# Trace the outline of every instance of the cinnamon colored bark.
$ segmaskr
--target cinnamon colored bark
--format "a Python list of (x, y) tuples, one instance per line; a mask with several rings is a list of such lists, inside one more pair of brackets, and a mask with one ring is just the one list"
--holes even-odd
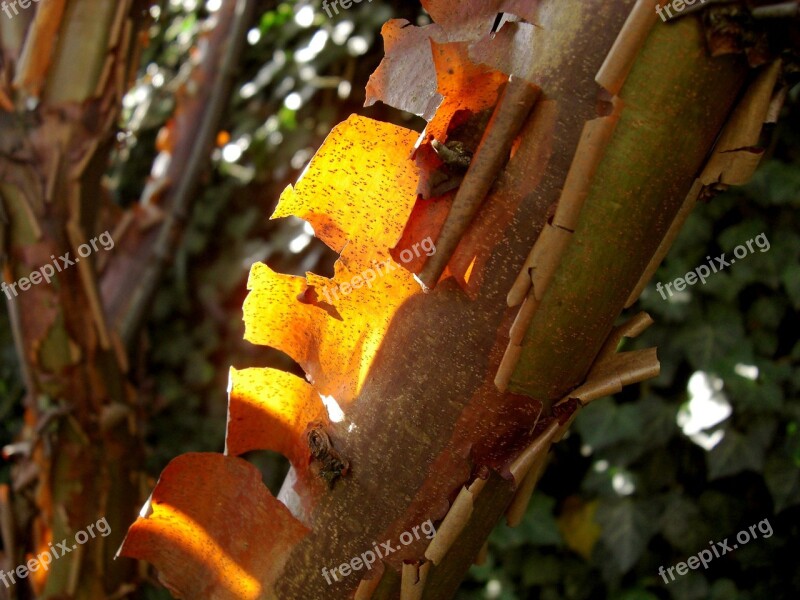
[[(103, 231), (114, 232), (120, 212), (112, 205), (101, 184), (113, 143), (121, 105), (141, 42), (138, 37), (148, 0), (56, 0), (35, 4), (13, 19), (0, 18), (2, 50), (0, 89), (0, 214), (8, 216), (4, 228), (3, 280), (9, 285), (47, 265), (59, 264), (51, 280), (6, 294), (27, 389), (25, 427), (19, 436), (32, 450), (14, 457), (12, 499), (7, 503), (18, 509), (14, 522), (16, 546), (5, 548), (13, 566), (65, 539), (71, 547), (76, 534), (104, 517), (112, 532), (97, 536), (16, 585), (18, 589), (30, 583), (34, 597), (94, 600), (132, 591), (137, 581), (136, 562), (114, 559), (127, 529), (141, 507), (143, 455), (140, 406), (116, 320), (125, 316), (109, 298), (130, 294), (129, 284), (140, 285), (136, 275), (149, 264), (149, 252), (117, 259), (132, 244), (107, 249), (96, 240)], [(216, 15), (217, 27), (205, 41), (201, 61), (191, 80), (204, 90), (200, 102), (224, 104), (231, 63), (235, 65), (254, 1), (225, 2)], [(188, 164), (197, 143), (197, 122), (206, 105), (187, 110), (181, 100), (178, 130), (181, 151), (172, 158), (173, 171), (188, 171), (180, 191), (187, 196), (202, 164)], [(78, 256), (78, 247), (96, 239), (92, 254)], [(204, 131), (219, 117), (220, 110), (206, 114)], [(105, 303), (100, 292), (100, 277), (107, 281)], [(180, 217), (186, 217), (189, 203), (182, 201)], [(170, 240), (179, 238), (173, 227)]]
[[(618, 341), (650, 323), (645, 314), (611, 330), (684, 212), (703, 187), (698, 180), (741, 92), (750, 74), (742, 56), (710, 57), (697, 15), (661, 26), (646, 0), (566, 0), (465, 2), (466, 13), (455, 12), (456, 0), (427, 0), (422, 3), (441, 21), (420, 33), (399, 22), (385, 28), (393, 42), (374, 82), (370, 93), (426, 108), (432, 86), (411, 76), (435, 77), (444, 99), (415, 149), (416, 132), (354, 116), (335, 128), (294, 188), (286, 189), (273, 217), (296, 216), (310, 221), (320, 239), (341, 255), (334, 278), (282, 276), (262, 264), (253, 265), (244, 310), (247, 340), (284, 351), (301, 365), (308, 376), (275, 393), (276, 374), (264, 369), (232, 377), (227, 447), (285, 451), (293, 465), (279, 496), (291, 515), (269, 497), (244, 512), (226, 493), (216, 504), (192, 500), (192, 491), (173, 484), (176, 477), (190, 484), (204, 466), (219, 468), (217, 485), (230, 486), (247, 464), (235, 456), (191, 455), (172, 462), (155, 492), (160, 504), (131, 527), (130, 538), (122, 553), (154, 562), (179, 593), (190, 596), (205, 588), (226, 599), (225, 569), (194, 552), (178, 563), (169, 558), (188, 544), (154, 532), (169, 530), (169, 506), (182, 505), (192, 518), (175, 523), (210, 536), (226, 553), (246, 563), (252, 559), (257, 511), (272, 505), (275, 540), (265, 550), (279, 558), (251, 590), (252, 598), (393, 598), (451, 598), (492, 528), (520, 489), (511, 515), (517, 515), (551, 443), (562, 436), (583, 403), (658, 373), (655, 349), (617, 353)], [(499, 140), (496, 147), (512, 149), (509, 158), (481, 203), (471, 202), (467, 211), (452, 209), (468, 226), (453, 248), (452, 230), (442, 229), (452, 197), (417, 199), (418, 184), (437, 166), (430, 153), (415, 162), (432, 137), (441, 144), (457, 127), (496, 103), (499, 71), (525, 76), (541, 91), (516, 140)], [(354, 281), (390, 253), (401, 258), (415, 240), (440, 240), (448, 263), (445, 277), (427, 295), (395, 263), (368, 291)], [(494, 36), (484, 33), (495, 12), (524, 6), (526, 22), (509, 23)], [(298, 437), (309, 414), (334, 461), (320, 454), (318, 440), (305, 448)], [(392, 549), (375, 568), (347, 573), (354, 559), (379, 549)], [(430, 521), (439, 525), (443, 538), (407, 537)], [(752, 106), (767, 106), (768, 82), (760, 92)], [(419, 43), (431, 43), (431, 60), (420, 60)], [(329, 418), (319, 417), (315, 394), (328, 406)], [(242, 422), (243, 415), (256, 411), (260, 427)], [(494, 139), (496, 118), (482, 139)], [(335, 472), (331, 487), (319, 477)], [(541, 249), (527, 259), (537, 239)]]
[[(542, 408), (582, 382), (611, 327), (687, 193), (729, 111), (747, 71), (739, 58), (710, 59), (705, 53), (699, 24), (693, 20), (654, 32), (633, 72), (636, 83), (619, 93), (628, 102), (593, 192), (562, 267), (555, 276), (552, 307), (547, 296), (528, 333), (537, 343), (527, 343), (517, 387), (532, 397), (498, 392), (493, 382), (516, 310), (508, 309), (505, 298), (563, 185), (585, 122), (598, 117), (606, 94), (594, 79), (632, 7), (632, 2), (541, 2), (551, 12), (568, 14), (573, 31), (549, 39), (548, 57), (557, 57), (557, 64), (546, 64), (541, 96), (521, 134), (523, 139), (473, 225), (482, 241), (476, 252), (488, 254), (477, 295), (470, 299), (452, 279), (444, 279), (429, 295), (412, 297), (395, 318), (358, 398), (347, 410), (347, 429), (333, 425), (335, 443), (350, 460), (353, 474), (320, 499), (308, 520), (314, 528), (292, 554), (277, 585), (278, 598), (348, 598), (356, 588), (363, 571), (329, 587), (320, 573), (323, 567), (331, 569), (372, 548), (374, 542), (393, 540), (426, 520), (443, 518), (461, 485), (487, 467), (495, 471), (477, 501), (468, 529), (439, 566), (430, 570), (424, 598), (439, 599), (451, 597), (494, 524), (508, 505), (515, 487), (504, 467), (530, 440), (530, 432)], [(427, 539), (397, 550), (385, 559), (389, 569), (399, 571), (403, 560), (421, 560)], [(373, 598), (398, 598), (399, 578), (388, 576)], [(299, 507), (304, 490), (290, 487), (291, 476), (281, 495), (291, 507)], [(569, 305), (556, 300), (568, 292)]]

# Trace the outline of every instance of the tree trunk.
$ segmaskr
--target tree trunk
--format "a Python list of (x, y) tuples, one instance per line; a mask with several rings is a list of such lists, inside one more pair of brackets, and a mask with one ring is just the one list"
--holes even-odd
[[(129, 372), (127, 345), (137, 334), (149, 300), (180, 235), (200, 169), (207, 163), (208, 149), (222, 111), (254, 2), (229, 0), (217, 14), (217, 28), (207, 38), (189, 82), (194, 91), (180, 97), (167, 178), (162, 181), (161, 225), (148, 229), (143, 223), (154, 215), (136, 209), (125, 213), (112, 205), (101, 183), (115, 139), (122, 99), (138, 67), (141, 28), (149, 1), (141, 0), (49, 0), (23, 10), (13, 19), (0, 18), (3, 82), (0, 86), (0, 175), (0, 214), (3, 218), (4, 284), (26, 386), (25, 421), (13, 475), (14, 540), (5, 540), (12, 570), (64, 540), (72, 550), (29, 575), (32, 596), (43, 598), (100, 599), (136, 589), (136, 562), (114, 560), (126, 530), (140, 508), (143, 491), (142, 407)], [(130, 297), (146, 277), (149, 287), (129, 304), (118, 299)], [(103, 520), (84, 545), (74, 536)], [(24, 577), (10, 591), (26, 598)]]
[[(274, 216), (294, 215), (309, 220), (320, 238), (341, 254), (336, 287), (396, 244), (432, 237), (445, 253), (448, 235), (458, 231), (453, 253), (444, 254), (449, 272), (439, 281), (433, 260), (416, 272), (433, 290), (405, 288), (412, 278), (384, 275), (373, 290), (332, 295), (324, 277), (290, 278), (255, 265), (245, 312), (248, 339), (284, 350), (303, 366), (312, 385), (273, 372), (232, 374), (227, 447), (229, 456), (260, 447), (284, 452), (294, 464), (277, 503), (245, 462), (228, 456), (185, 455), (167, 467), (144, 516), (131, 529), (123, 553), (155, 563), (169, 588), (187, 598), (204, 592), (216, 598), (451, 598), (496, 522), (508, 509), (512, 522), (529, 497), (552, 443), (562, 437), (580, 405), (658, 373), (654, 351), (615, 352), (622, 337), (636, 336), (649, 322), (643, 315), (616, 329), (614, 323), (636, 298), (697, 198), (721, 183), (739, 182), (757, 161), (747, 154), (720, 164), (725, 152), (754, 147), (776, 82), (778, 66), (763, 67), (752, 84), (742, 56), (709, 57), (700, 20), (693, 15), (663, 26), (647, 1), (544, 0), (530, 11), (537, 28), (524, 40), (525, 25), (513, 26), (515, 51), (527, 51), (523, 72), (534, 89), (509, 81), (463, 181), (488, 164), (495, 133), (508, 122), (504, 109), (518, 110), (516, 94), (535, 101), (508, 159), (476, 216), (455, 197), (417, 203), (418, 164), (408, 158), (418, 135), (354, 117), (334, 131), (294, 190), (286, 191)], [(433, 45), (440, 83), (466, 67), (436, 45), (448, 43), (440, 37)], [(363, 562), (385, 541), (398, 548), (366, 571)], [(436, 536), (397, 543), (429, 521), (439, 524)], [(483, 89), (477, 76), (458, 88), (466, 104)], [(438, 11), (446, 28), (468, 27), (447, 10)], [(318, 395), (336, 401), (344, 414), (321, 410)], [(231, 562), (247, 575), (239, 585), (230, 582)], [(361, 557), (330, 581), (331, 571)], [(457, 97), (451, 88), (439, 114)], [(454, 215), (467, 221), (465, 229), (448, 219)], [(393, 190), (374, 172), (384, 170)], [(450, 216), (435, 221), (443, 205)]]

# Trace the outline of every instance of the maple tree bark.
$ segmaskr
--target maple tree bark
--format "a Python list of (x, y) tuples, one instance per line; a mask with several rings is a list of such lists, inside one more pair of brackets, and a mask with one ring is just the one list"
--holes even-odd
[[(248, 339), (284, 350), (307, 371), (309, 382), (274, 370), (258, 375), (233, 370), (226, 454), (190, 454), (177, 458), (164, 472), (150, 502), (130, 531), (122, 553), (154, 562), (172, 592), (188, 597), (211, 589), (218, 598), (433, 598), (451, 597), (497, 520), (507, 511), (513, 521), (544, 464), (549, 446), (563, 435), (580, 405), (658, 373), (655, 351), (616, 352), (621, 338), (636, 336), (650, 321), (640, 314), (616, 329), (613, 324), (635, 299), (693, 203), (722, 184), (738, 182), (758, 162), (757, 141), (777, 79), (778, 62), (752, 71), (741, 54), (711, 58), (701, 22), (695, 14), (662, 27), (648, 1), (545, 0), (528, 9), (540, 19), (499, 32), (498, 37), (518, 34), (530, 64), (529, 81), (538, 88), (530, 114), (514, 144), (494, 143), (513, 152), (479, 210), (452, 211), (463, 223), (438, 229), (415, 213), (417, 164), (408, 158), (416, 133), (355, 117), (336, 129), (296, 186), (286, 191), (274, 216), (307, 217), (322, 240), (342, 255), (336, 276), (350, 275), (407, 230), (398, 220), (408, 204), (415, 236), (464, 235), (458, 243), (444, 242), (451, 276), (465, 256), (472, 261), (460, 274), (437, 281), (441, 263), (428, 274), (429, 293), (408, 289), (410, 274), (386, 276), (384, 304), (368, 295), (321, 304), (318, 288), (334, 281), (311, 273), (304, 279), (278, 274), (265, 265), (254, 265), (245, 312)], [(466, 95), (498, 81), (468, 64), (459, 41), (433, 45), (439, 77)], [(294, 466), (277, 501), (262, 485), (255, 468), (235, 456), (254, 448), (284, 451)], [(384, 557), (381, 572), (353, 574), (331, 584), (324, 574), (387, 541), (397, 549)], [(397, 545), (397, 540), (429, 520), (440, 524), (436, 537)], [(344, 405), (341, 417), (316, 422), (324, 395)], [(443, 22), (454, 16), (444, 2), (428, 2)], [(402, 199), (381, 198), (376, 216), (373, 195), (394, 192)], [(496, 112), (482, 141), (495, 139)], [(462, 34), (475, 23), (446, 22)], [(424, 209), (433, 212), (448, 201), (439, 197)], [(470, 164), (484, 179), (494, 170)], [(527, 30), (535, 40), (527, 46), (521, 33)], [(407, 27), (395, 22), (390, 35)], [(338, 344), (353, 355), (340, 357)]]
[[(575, 158), (584, 123), (610, 113), (610, 96), (594, 80), (630, 12), (634, 2), (550, 2), (552, 22), (571, 24), (571, 35), (552, 36), (548, 53), (558, 64), (543, 65), (551, 76), (522, 133), (522, 142), (498, 181), (505, 194), (497, 192), (482, 210), (491, 215), (475, 223), (475, 238), (486, 240), (476, 251), (490, 254), (478, 295), (468, 300), (453, 279), (441, 282), (431, 294), (412, 298), (395, 318), (357, 401), (348, 409), (348, 433), (332, 425), (337, 446), (354, 466), (352, 476), (321, 499), (309, 521), (318, 525), (291, 553), (276, 586), (276, 596), (285, 599), (312, 597), (350, 597), (360, 583), (356, 574), (330, 587), (320, 574), (321, 567), (333, 568), (372, 547), (374, 541), (394, 540), (428, 518), (441, 519), (461, 486), (482, 475), (474, 470), (477, 463), (497, 466), (477, 499), (466, 528), (440, 564), (429, 569), (422, 598), (438, 599), (452, 597), (494, 525), (508, 507), (520, 482), (503, 473), (505, 464), (527, 445), (540, 412), (583, 382), (610, 331), (682, 205), (731, 110), (749, 71), (739, 56), (709, 57), (699, 20), (688, 19), (669, 27), (654, 27), (619, 95), (625, 106), (581, 214), (580, 225), (554, 279), (529, 328), (520, 362), (512, 380), (512, 390), (525, 396), (500, 392), (490, 384), (500, 365), (514, 313), (506, 306), (506, 295), (539, 234)], [(390, 566), (371, 598), (396, 598), (400, 595), (402, 561), (418, 562), (422, 553), (417, 542), (388, 557)], [(283, 493), (291, 508), (301, 511), (288, 492), (291, 476)], [(497, 223), (509, 224), (500, 237)]]
[[(0, 94), (0, 221), (5, 285), (10, 286), (46, 265), (59, 265), (51, 280), (27, 289), (4, 287), (26, 388), (25, 425), (17, 444), (11, 494), (3, 494), (4, 513), (15, 516), (5, 543), (10, 569), (65, 539), (71, 547), (76, 533), (104, 518), (112, 531), (74, 549), (11, 588), (14, 595), (29, 581), (34, 597), (90, 600), (131, 593), (137, 586), (137, 564), (114, 557), (146, 493), (143, 479), (142, 406), (129, 371), (128, 347), (136, 340), (152, 294), (174, 249), (191, 206), (191, 198), (228, 95), (231, 79), (255, 5), (252, 0), (228, 0), (216, 15), (216, 28), (202, 40), (205, 45), (180, 100), (171, 133), (170, 168), (160, 184), (160, 218), (153, 220), (153, 211), (122, 211), (113, 206), (101, 182), (113, 147), (122, 99), (137, 69), (148, 0), (51, 0), (22, 11), (13, 19), (0, 19), (2, 51)], [(77, 249), (105, 231), (112, 235), (81, 262)], [(134, 295), (144, 278), (149, 285)]]

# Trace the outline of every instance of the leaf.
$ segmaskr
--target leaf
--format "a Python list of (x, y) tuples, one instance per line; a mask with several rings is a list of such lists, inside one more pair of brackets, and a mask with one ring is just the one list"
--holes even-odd
[(576, 496), (566, 499), (565, 505), (558, 519), (558, 526), (567, 546), (588, 561), (601, 534), (601, 529), (595, 519), (598, 503), (597, 501), (587, 502), (581, 502)]
[(537, 491), (533, 497), (519, 529), (526, 537), (528, 542), (535, 545), (548, 545), (561, 546), (563, 542), (554, 514), (555, 500)]
[(726, 387), (730, 392), (729, 396), (733, 404), (738, 408), (759, 413), (776, 412), (783, 406), (784, 396), (781, 386), (772, 381), (754, 381), (742, 377), (734, 373), (730, 373), (730, 376), (725, 376)]
[(775, 514), (779, 513), (787, 508), (800, 504), (800, 467), (784, 456), (771, 456), (768, 460), (764, 472), (764, 478), (773, 500)]
[(520, 547), (525, 543), (531, 543), (535, 545), (552, 545), (559, 546), (564, 544), (553, 513), (555, 504), (553, 499), (537, 491), (533, 496), (527, 511), (522, 521), (518, 526), (513, 528), (503, 525), (495, 530), (492, 535), (492, 541), (501, 550)]
[(694, 571), (690, 571), (682, 576), (676, 576), (676, 580), (668, 585), (668, 589), (675, 600), (703, 600), (708, 597), (709, 589), (709, 585), (705, 577), (699, 573)]
[(699, 506), (689, 499), (679, 493), (672, 493), (669, 498), (660, 519), (661, 532), (664, 537), (671, 545), (687, 555), (697, 552), (699, 548), (705, 546), (711, 532), (704, 520)]
[(658, 600), (658, 597), (646, 590), (641, 588), (627, 590), (612, 597), (612, 600)]
[(788, 263), (784, 268), (781, 274), (781, 281), (795, 310), (800, 310), (800, 265), (793, 263)]
[(744, 353), (747, 347), (744, 341), (745, 335), (741, 317), (734, 307), (718, 303), (714, 303), (706, 308), (704, 317), (700, 323), (694, 323), (682, 329), (676, 337), (675, 343), (686, 349), (686, 353), (693, 367), (700, 370), (709, 370), (716, 362), (734, 352)]
[(800, 201), (800, 171), (793, 165), (776, 160), (768, 160), (756, 172), (751, 181), (745, 188), (756, 201), (765, 206), (797, 206)]
[(706, 460), (709, 471), (708, 478), (712, 480), (733, 475), (746, 470), (752, 470), (758, 472), (762, 469), (764, 461), (764, 448), (754, 440), (732, 429), (727, 429), (723, 440), (706, 455)]
[(621, 499), (606, 499), (600, 500), (597, 511), (596, 521), (601, 524), (602, 530), (601, 539), (605, 548), (610, 552), (616, 566), (621, 573), (625, 573), (633, 567), (642, 555), (650, 539), (654, 533), (654, 521), (651, 514), (641, 503), (629, 498)]
[(649, 394), (633, 405), (641, 415), (637, 418), (642, 424), (641, 429), (638, 430), (636, 439), (644, 448), (649, 449), (665, 446), (670, 439), (679, 432), (676, 421), (676, 410), (674, 406), (668, 404), (656, 396)]
[(739, 593), (735, 584), (731, 579), (720, 579), (715, 581), (712, 586), (710, 600), (738, 600), (740, 597)]
[(737, 531), (744, 517), (745, 510), (744, 501), (741, 497), (728, 495), (713, 489), (708, 489), (700, 495), (698, 502), (706, 521), (712, 527), (714, 534), (708, 539), (721, 540), (728, 536), (733, 532)]
[(619, 406), (612, 400), (601, 402), (593, 402), (578, 413), (575, 425), (584, 442), (595, 450), (602, 449), (624, 440), (631, 440), (636, 438), (643, 425), (640, 409), (634, 405), (625, 405)]
[(551, 584), (558, 583), (561, 577), (562, 564), (558, 557), (548, 554), (541, 554), (535, 553), (527, 556), (523, 564), (522, 573), (522, 583), (527, 587), (540, 587)]

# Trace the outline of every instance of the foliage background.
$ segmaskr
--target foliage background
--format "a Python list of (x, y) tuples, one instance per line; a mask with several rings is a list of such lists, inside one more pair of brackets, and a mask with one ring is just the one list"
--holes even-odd
[[(772, 246), (768, 252), (758, 252), (665, 302), (650, 285), (639, 303), (657, 322), (634, 346), (658, 346), (663, 369), (660, 378), (593, 404), (581, 413), (572, 432), (557, 448), (522, 525), (514, 530), (500, 525), (491, 536), (487, 562), (473, 568), (459, 595), (462, 599), (728, 599), (795, 598), (800, 587), (796, 556), (800, 555), (800, 343), (797, 338), (800, 303), (800, 138), (798, 92), (794, 89), (763, 166), (751, 184), (719, 196), (695, 211), (654, 281), (667, 282), (764, 231)], [(244, 343), (241, 310), (249, 265), (259, 260), (282, 272), (300, 274), (310, 270), (330, 276), (335, 256), (298, 220), (267, 220), (283, 187), (295, 180), (332, 126), (354, 112), (421, 130), (423, 121), (380, 105), (364, 110), (364, 85), (383, 55), (380, 27), (388, 18), (401, 17), (423, 25), (430, 21), (414, 2), (369, 0), (329, 18), (316, 2), (264, 2), (251, 32), (233, 96), (183, 243), (166, 281), (157, 295), (135, 374), (145, 385), (141, 402), (147, 409), (148, 472), (155, 478), (171, 458), (188, 451), (221, 451), (226, 415), (227, 367), (272, 366), (302, 373), (281, 353)], [(137, 200), (154, 159), (158, 131), (169, 119), (193, 44), (218, 0), (165, 0), (151, 11), (150, 43), (143, 55), (140, 77), (128, 96), (107, 186), (123, 206)], [(20, 426), (22, 386), (5, 312), (0, 320), (0, 444), (9, 443)], [(657, 573), (659, 566), (668, 567), (766, 518), (775, 535), (757, 539), (666, 586)], [(287, 468), (284, 460), (267, 452), (248, 456), (262, 469), (265, 483), (276, 492)], [(145, 598), (169, 598), (154, 585), (143, 592)], [(8, 463), (0, 463), (0, 482), (8, 481)]]

